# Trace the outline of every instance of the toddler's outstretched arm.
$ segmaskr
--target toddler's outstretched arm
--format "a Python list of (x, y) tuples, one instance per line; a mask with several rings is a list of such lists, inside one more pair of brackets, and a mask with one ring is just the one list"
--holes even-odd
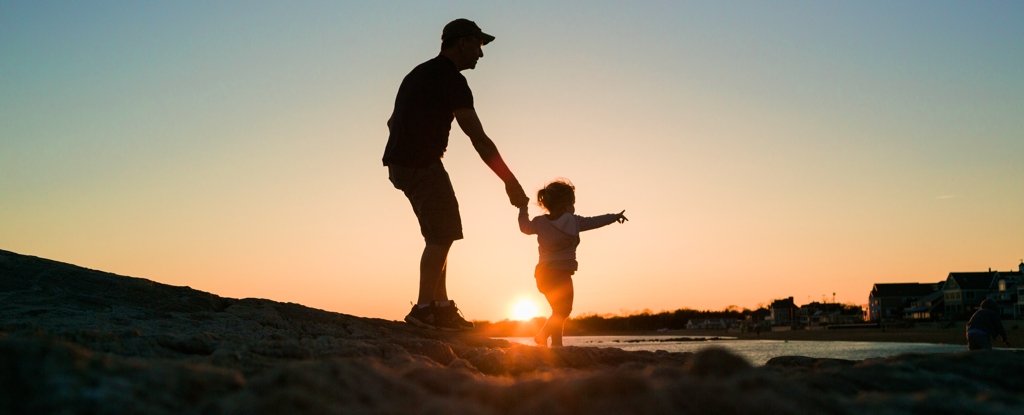
[(608, 214), (591, 217), (585, 217), (577, 215), (580, 232), (598, 228), (617, 222), (622, 223), (628, 220), (624, 215), (624, 210), (618, 214)]

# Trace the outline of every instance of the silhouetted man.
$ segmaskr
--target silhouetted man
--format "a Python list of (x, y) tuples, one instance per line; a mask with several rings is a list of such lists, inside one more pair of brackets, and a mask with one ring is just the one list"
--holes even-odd
[(449, 300), (446, 287), (446, 260), (452, 242), (463, 238), (458, 203), (448, 175), (440, 161), (447, 147), (450, 128), (453, 118), (469, 138), (480, 157), (503, 182), (510, 202), (517, 207), (525, 205), (529, 200), (518, 181), (502, 159), (494, 143), (485, 133), (473, 105), (473, 96), (466, 79), (459, 71), (475, 68), (478, 60), (483, 56), (482, 47), (495, 39), (485, 33), (471, 20), (457, 18), (443, 28), (440, 55), (415, 67), (403, 80), (398, 91), (393, 112), (388, 122), (389, 136), (382, 162), (388, 168), (390, 181), (408, 197), (417, 218), (426, 244), (421, 257), (418, 300), (404, 320), (410, 324), (449, 330), (471, 329), (474, 325), (462, 317), (454, 302)]

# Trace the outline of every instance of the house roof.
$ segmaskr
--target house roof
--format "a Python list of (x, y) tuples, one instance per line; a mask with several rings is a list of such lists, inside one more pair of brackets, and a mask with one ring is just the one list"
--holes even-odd
[(917, 297), (927, 295), (935, 292), (938, 288), (937, 284), (933, 283), (876, 283), (871, 293), (873, 297)]
[(835, 311), (841, 311), (845, 308), (842, 304), (836, 303), (827, 303), (813, 302), (804, 305), (799, 308), (804, 309), (810, 309), (828, 312)]
[(776, 300), (772, 302), (770, 308), (796, 308), (793, 298), (789, 297), (790, 298)]
[(978, 290), (987, 289), (991, 287), (994, 279), (998, 272), (996, 271), (989, 272), (951, 272), (948, 278), (954, 280), (959, 288), (963, 290)]

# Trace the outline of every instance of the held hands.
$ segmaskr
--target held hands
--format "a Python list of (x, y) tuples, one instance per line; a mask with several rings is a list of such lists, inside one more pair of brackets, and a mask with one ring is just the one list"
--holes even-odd
[(624, 210), (617, 214), (617, 222), (621, 224), (628, 220), (628, 219), (624, 214), (625, 211)]
[(512, 180), (512, 181), (505, 183), (505, 189), (511, 204), (519, 208), (522, 208), (527, 206), (530, 199), (526, 195), (518, 181)]

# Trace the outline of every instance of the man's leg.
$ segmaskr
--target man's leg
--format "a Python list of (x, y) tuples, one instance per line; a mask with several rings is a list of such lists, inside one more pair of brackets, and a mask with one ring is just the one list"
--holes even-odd
[[(451, 245), (451, 241), (443, 243), (427, 243), (421, 258), (419, 299), (411, 314), (420, 313), (419, 309), (429, 310), (428, 324), (437, 328), (448, 330), (465, 330), (472, 329), (475, 325), (463, 318), (454, 302), (448, 300), (446, 285), (446, 259)], [(418, 316), (413, 315), (414, 320), (421, 320)], [(411, 320), (408, 316), (406, 321)]]
[(446, 280), (446, 262), (451, 242), (443, 243), (435, 243), (426, 243), (421, 257), (420, 268), (420, 281), (418, 299), (420, 305), (430, 304), (434, 301), (447, 301)]
[(463, 238), (458, 204), (449, 177), (439, 161), (437, 164), (421, 168), (409, 168), (398, 166), (389, 166), (389, 177), (395, 187), (403, 191), (409, 200), (420, 226), (420, 230), (426, 242), (421, 256), (417, 301), (404, 320), (415, 325), (446, 329), (460, 329), (471, 328), (472, 324), (460, 317), (457, 307), (448, 299), (446, 281), (446, 269), (447, 257), (452, 241)]
[(474, 324), (465, 319), (454, 302), (449, 300), (446, 281), (447, 267), (447, 255), (453, 241), (448, 241), (440, 244), (434, 243), (427, 243), (421, 262), (421, 282), (419, 296), (421, 305), (430, 305), (432, 310), (434, 320), (433, 325), (439, 328), (449, 330), (468, 330), (473, 328)]

